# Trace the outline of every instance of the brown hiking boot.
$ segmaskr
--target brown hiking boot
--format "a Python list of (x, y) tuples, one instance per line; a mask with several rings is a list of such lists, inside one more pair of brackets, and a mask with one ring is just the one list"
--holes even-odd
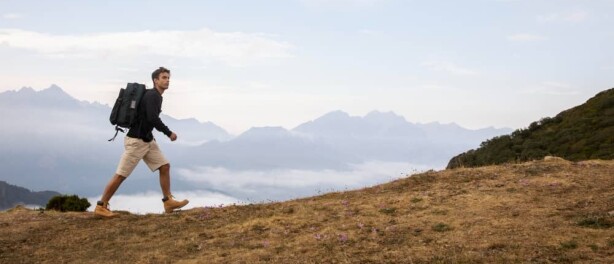
[(189, 202), (188, 200), (178, 201), (173, 198), (175, 197), (171, 195), (161, 200), (164, 202), (164, 208), (166, 213), (170, 213), (174, 211), (175, 209), (179, 209), (188, 204)]
[(99, 201), (98, 200), (97, 205), (94, 211), (94, 214), (97, 216), (105, 218), (112, 218), (117, 216), (119, 215), (114, 213), (109, 209), (109, 205), (110, 204)]

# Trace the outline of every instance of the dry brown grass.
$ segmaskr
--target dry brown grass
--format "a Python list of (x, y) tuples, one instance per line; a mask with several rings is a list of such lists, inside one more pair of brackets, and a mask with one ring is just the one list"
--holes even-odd
[(97, 219), (90, 213), (74, 213), (42, 212), (18, 208), (0, 213), (0, 263), (256, 263), (260, 262), (287, 263), (614, 263), (614, 161), (589, 161), (574, 163), (556, 159), (528, 163), (423, 173), (386, 184), (360, 190), (327, 194), (288, 202), (211, 208), (199, 208), (168, 215), (134, 215), (124, 212), (120, 218), (108, 220)]

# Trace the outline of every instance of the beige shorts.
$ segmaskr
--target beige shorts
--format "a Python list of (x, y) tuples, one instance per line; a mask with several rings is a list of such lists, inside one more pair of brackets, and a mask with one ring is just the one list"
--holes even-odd
[(128, 137), (124, 137), (124, 152), (121, 157), (116, 173), (117, 174), (125, 177), (129, 176), (142, 158), (152, 172), (157, 170), (164, 165), (169, 164), (169, 161), (164, 157), (155, 140), (149, 142), (145, 142), (141, 139)]

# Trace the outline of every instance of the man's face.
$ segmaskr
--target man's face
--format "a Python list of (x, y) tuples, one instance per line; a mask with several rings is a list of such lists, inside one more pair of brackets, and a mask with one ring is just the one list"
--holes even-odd
[(154, 79), (154, 86), (164, 90), (168, 89), (170, 82), (170, 74), (165, 72), (159, 74), (158, 78)]

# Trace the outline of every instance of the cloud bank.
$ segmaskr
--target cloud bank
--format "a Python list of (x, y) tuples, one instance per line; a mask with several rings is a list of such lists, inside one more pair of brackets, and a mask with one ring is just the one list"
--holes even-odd
[(315, 171), (309, 170), (291, 170), (285, 169), (265, 171), (248, 170), (244, 171), (236, 171), (218, 167), (179, 168), (176, 173), (181, 180), (188, 182), (192, 185), (211, 190), (221, 190), (241, 200), (249, 201), (278, 200), (284, 200), (314, 195), (325, 192), (346, 190), (366, 187), (391, 181), (429, 168), (423, 166), (399, 162), (384, 162), (372, 161), (367, 163), (351, 165), (351, 169), (346, 171), (326, 170)]
[[(129, 195), (121, 194), (115, 195), (110, 202), (110, 208), (114, 211), (128, 211), (136, 214), (159, 213), (164, 213), (163, 204), (161, 200), (163, 196), (161, 192), (150, 191), (145, 193), (127, 194)], [(218, 193), (203, 191), (181, 191), (173, 194), (178, 200), (187, 199), (191, 202), (183, 208), (184, 210), (201, 207), (208, 207), (235, 204), (243, 203), (241, 201), (229, 196)], [(89, 197), (88, 200), (92, 205), (87, 211), (92, 211), (95, 209), (96, 203), (99, 197)]]
[[(173, 182), (187, 184), (201, 190), (195, 191), (177, 191), (172, 194), (178, 199), (189, 199), (190, 203), (183, 209), (238, 204), (244, 204), (287, 200), (312, 196), (331, 192), (358, 189), (388, 182), (430, 169), (429, 167), (399, 162), (374, 162), (353, 165), (351, 170), (345, 171), (325, 170), (321, 171), (299, 170), (287, 170), (259, 171), (255, 170), (245, 171), (236, 171), (223, 168), (201, 167), (192, 169), (184, 168), (179, 168), (175, 170)], [(120, 187), (119, 194), (115, 195), (110, 202), (112, 210), (120, 210), (138, 214), (155, 213), (163, 213), (162, 199), (161, 191), (150, 191), (142, 193), (122, 194)], [(87, 198), (92, 205), (88, 210), (93, 211), (98, 197)]]

